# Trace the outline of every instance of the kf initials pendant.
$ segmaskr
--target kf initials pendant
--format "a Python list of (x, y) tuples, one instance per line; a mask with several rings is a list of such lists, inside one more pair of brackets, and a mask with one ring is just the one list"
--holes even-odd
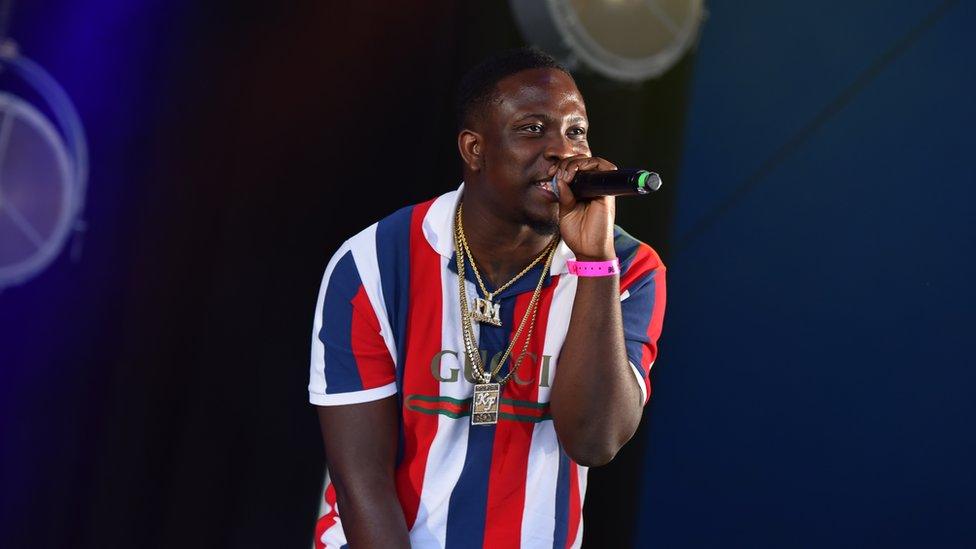
[(470, 315), (476, 321), (489, 324), (494, 326), (501, 327), (502, 323), (500, 317), (500, 304), (493, 304), (490, 299), (479, 298), (475, 298), (474, 305), (474, 309)]
[(474, 385), (471, 419), (471, 425), (491, 425), (496, 424), (498, 420), (499, 406), (500, 384), (496, 383), (483, 383)]

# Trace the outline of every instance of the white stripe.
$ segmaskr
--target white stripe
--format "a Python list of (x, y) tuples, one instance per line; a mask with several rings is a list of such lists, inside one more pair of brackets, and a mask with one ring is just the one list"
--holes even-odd
[(577, 534), (577, 536), (571, 548), (572, 549), (579, 549), (582, 543), (583, 521), (580, 519)]
[(583, 536), (583, 522), (582, 515), (583, 503), (585, 499), (586, 485), (587, 480), (588, 468), (577, 464), (578, 482), (580, 497), (580, 511), (581, 515), (579, 521), (578, 529), (575, 541), (572, 547), (575, 549), (581, 547)]
[[(574, 276), (561, 276), (555, 290), (549, 312), (543, 351), (544, 356), (550, 356), (547, 381), (540, 379), (540, 384), (537, 402), (549, 402), (552, 382), (555, 376), (559, 355), (567, 334), (578, 282), (578, 278)], [(539, 375), (542, 375), (542, 363), (540, 363)], [(546, 386), (542, 385), (543, 381)]]
[[(558, 442), (552, 420), (537, 423), (533, 430), (526, 475), (525, 503), (522, 518), (521, 547), (551, 547), (555, 520), (555, 502), (560, 454)], [(555, 290), (548, 317), (543, 354), (550, 355), (548, 380), (539, 380), (549, 386), (555, 375), (559, 352), (565, 340), (576, 292), (577, 276), (562, 276)], [(551, 387), (539, 386), (537, 402), (549, 402)], [(542, 362), (538, 374), (542, 375)]]
[(313, 322), (310, 368), (310, 382), (308, 388), (310, 396), (314, 394), (324, 395), (326, 391), (326, 382), (324, 372), (324, 346), (318, 335), (322, 327), (322, 311), (326, 290), (333, 271), (337, 263), (349, 249), (350, 245), (348, 240), (337, 250), (328, 263), (321, 283), (317, 300)]
[(575, 260), (575, 255), (569, 248), (565, 241), (561, 240), (554, 255), (550, 270), (551, 275), (557, 275), (568, 274), (568, 260)]
[(331, 483), (330, 474), (326, 467), (322, 489), (320, 493), (320, 507), (318, 515), (318, 518), (322, 518), (329, 513), (332, 507), (328, 502), (325, 497), (328, 487)]
[(582, 510), (582, 503), (585, 498), (587, 484), (588, 474), (588, 467), (580, 465), (578, 465), (579, 479), (580, 494), (581, 508)]
[[(456, 419), (438, 414), (438, 428), (429, 450), (417, 517), (414, 528), (410, 533), (412, 547), (443, 547), (446, 543), (446, 530), (450, 498), (460, 476), (466, 456), (470, 419), (466, 417)], [(439, 395), (459, 399), (469, 398), (473, 390), (472, 386), (464, 377), (464, 352), (458, 296), (458, 276), (447, 268), (449, 259), (441, 256), (442, 322), (441, 349), (455, 351), (456, 355), (446, 354), (442, 356), (439, 377), (448, 380), (456, 373), (457, 381), (442, 381), (439, 385)], [(468, 291), (472, 296), (476, 290), (472, 284), (466, 281)], [(429, 371), (424, 375), (434, 375)]]
[(636, 379), (640, 389), (641, 397), (641, 403), (642, 405), (646, 403), (648, 398), (647, 391), (644, 378), (638, 367), (631, 362), (629, 362), (632, 371)]
[[(320, 507), (317, 521), (328, 514), (331, 509), (331, 505), (325, 500), (325, 494), (330, 483), (329, 471), (326, 468), (325, 476), (319, 500), (320, 502)], [(318, 544), (323, 542), (321, 537), (317, 540), (313, 538), (312, 549), (316, 548)]]
[[(347, 544), (347, 540), (344, 534), (340, 518), (336, 515), (335, 523), (329, 528), (323, 532), (321, 540), (326, 549), (338, 549)], [(338, 506), (336, 506), (337, 511), (338, 513)]]
[(527, 468), (525, 495), (525, 503), (523, 511), (521, 530), (521, 547), (527, 548), (536, 547), (551, 547), (553, 542), (555, 501), (558, 475), (560, 452), (552, 421), (543, 421), (534, 426)]
[(361, 403), (374, 401), (394, 395), (397, 391), (397, 386), (395, 381), (386, 385), (371, 389), (343, 393), (327, 394), (309, 392), (309, 400), (311, 404), (319, 406), (329, 406)]
[(450, 258), (454, 251), (453, 230), (454, 218), (458, 202), (463, 193), (464, 185), (463, 182), (456, 191), (449, 192), (440, 196), (433, 202), (425, 215), (421, 227), (425, 237), (433, 249), (443, 257)]
[[(336, 503), (336, 519), (335, 523), (323, 532), (319, 540), (328, 549), (338, 548), (347, 543), (344, 531), (338, 517), (338, 503)], [(328, 470), (326, 470), (325, 481), (323, 486), (319, 518), (323, 517), (332, 511), (332, 507), (325, 498), (325, 494), (331, 481)]]
[[(397, 353), (382, 287), (381, 275), (379, 271), (377, 252), (376, 233), (378, 224), (375, 223), (351, 239), (353, 256), (362, 284), (371, 304), (380, 326), (380, 333), (396, 366)], [(392, 272), (388, 276), (393, 276)]]

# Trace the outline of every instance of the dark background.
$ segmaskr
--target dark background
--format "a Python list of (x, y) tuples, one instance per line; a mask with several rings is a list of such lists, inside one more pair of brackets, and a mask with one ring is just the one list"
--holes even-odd
[[(111, 0), (16, 2), (10, 32), (26, 55), (40, 62), (65, 86), (82, 115), (93, 153), (81, 260), (63, 256), (38, 278), (0, 293), (0, 547), (309, 547), (325, 463), (317, 423), (306, 394), (308, 351), (315, 295), (326, 261), (341, 241), (389, 212), (456, 187), (459, 180), (450, 101), (459, 74), (485, 54), (522, 43), (504, 2), (383, 3)], [(662, 78), (640, 85), (615, 84), (585, 72), (576, 75), (590, 111), (593, 151), (621, 165), (654, 167), (666, 185), (651, 201), (620, 202), (619, 223), (657, 249), (669, 266), (669, 303), (652, 397), (642, 430), (612, 465), (592, 471), (586, 503), (585, 544), (672, 547), (974, 546), (974, 377), (969, 349), (973, 305), (974, 179), (970, 162), (974, 111), (973, 4), (964, 2), (824, 2), (816, 4), (753, 1), (710, 4), (699, 47)]]

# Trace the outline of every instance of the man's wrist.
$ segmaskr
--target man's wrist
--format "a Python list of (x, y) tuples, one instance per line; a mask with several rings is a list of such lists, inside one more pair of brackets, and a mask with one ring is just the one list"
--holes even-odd
[(580, 277), (605, 277), (618, 275), (620, 272), (619, 262), (616, 257), (610, 260), (596, 261), (589, 261), (571, 260), (567, 263), (569, 272)]
[(583, 262), (592, 262), (611, 261), (616, 259), (615, 250), (611, 249), (600, 253), (591, 254), (583, 253), (585, 254), (575, 253), (576, 261)]

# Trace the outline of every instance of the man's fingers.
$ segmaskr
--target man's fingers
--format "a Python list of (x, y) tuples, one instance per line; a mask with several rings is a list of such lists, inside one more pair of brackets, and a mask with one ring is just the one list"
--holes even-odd
[(586, 156), (582, 158), (571, 158), (561, 161), (556, 175), (561, 180), (570, 183), (578, 171), (592, 169), (600, 164), (593, 159)]
[(570, 168), (575, 161), (585, 158), (587, 158), (581, 155), (575, 155), (559, 160), (554, 166), (550, 168), (551, 174), (561, 180), (565, 180)]
[(570, 211), (576, 206), (576, 200), (568, 184), (568, 181), (561, 179), (557, 179), (556, 183), (559, 188), (558, 198), (561, 212), (561, 216)]
[(592, 170), (605, 171), (613, 170), (617, 169), (615, 165), (601, 158), (581, 155), (577, 155), (562, 159), (549, 169), (549, 175), (554, 175), (559, 179), (567, 182), (571, 181), (578, 171), (588, 171)]

